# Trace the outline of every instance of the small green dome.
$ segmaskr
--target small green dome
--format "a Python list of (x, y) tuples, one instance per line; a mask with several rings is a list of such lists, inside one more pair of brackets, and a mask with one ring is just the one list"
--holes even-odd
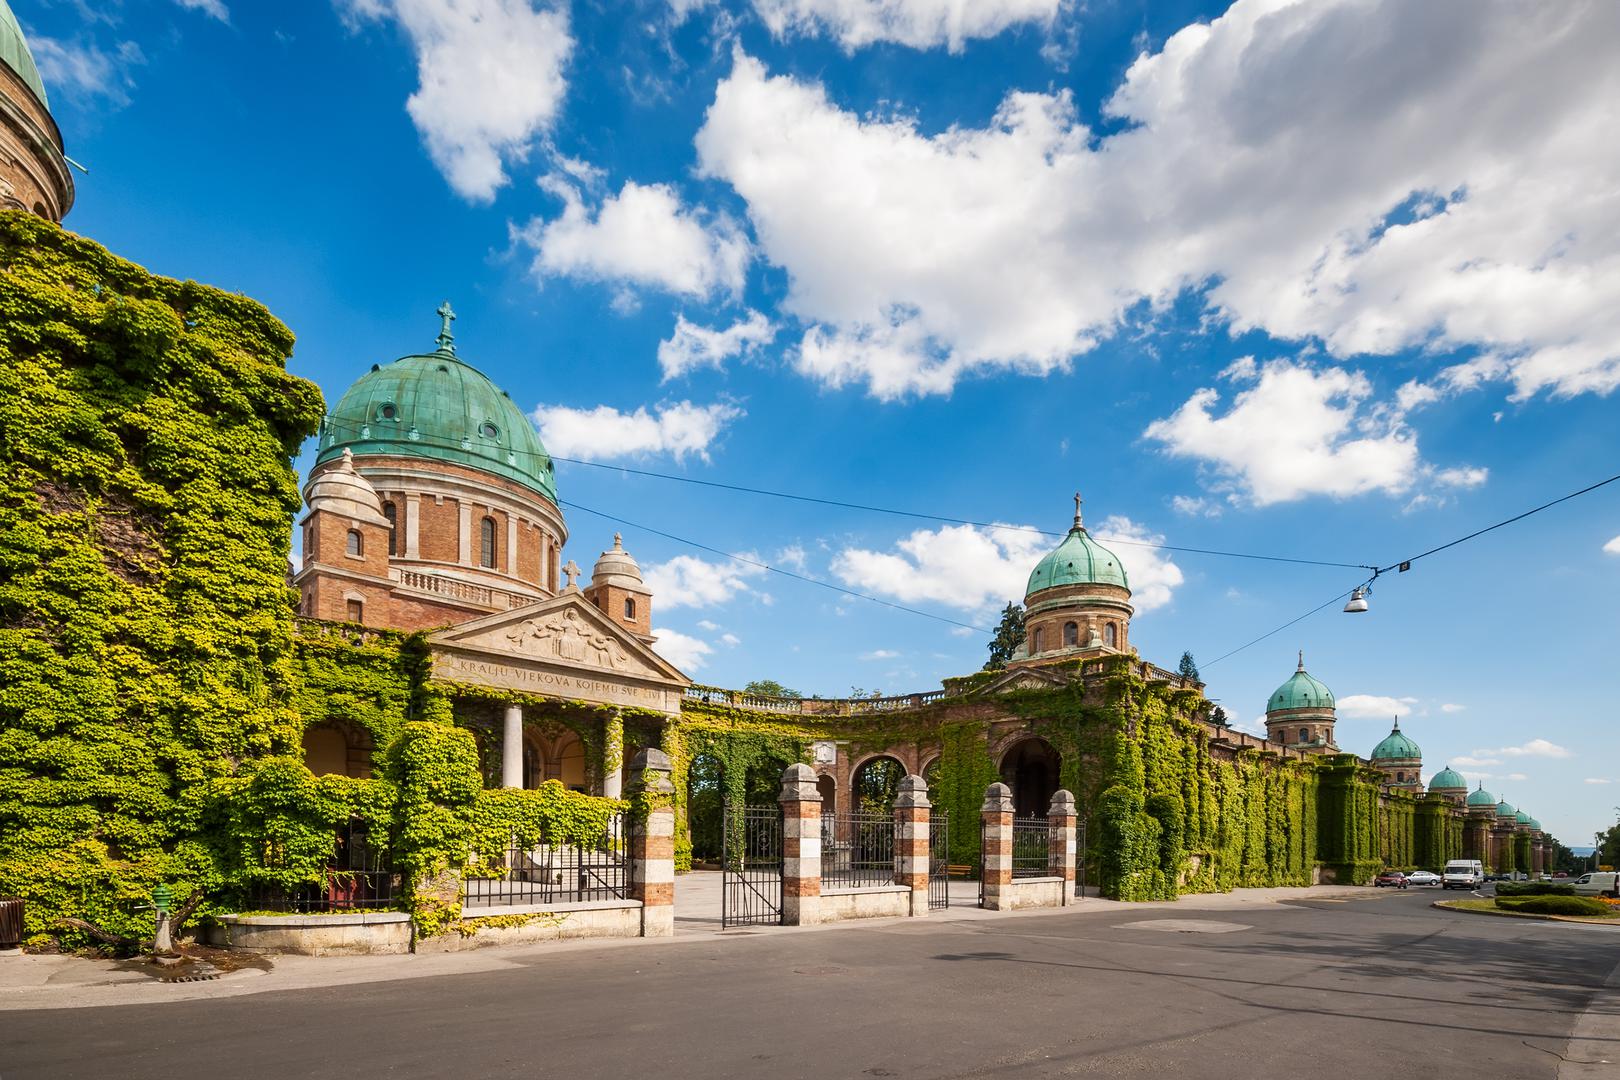
[(1536, 819), (1530, 818), (1527, 823), (1531, 829), (1537, 831), (1542, 831), (1541, 823)]
[(6, 0), (0, 0), (0, 57), (34, 93), (42, 104), (49, 108), (46, 93), (34, 59), (18, 22)]
[(1504, 801), (1497, 803), (1496, 811), (1497, 817), (1515, 817), (1517, 812), (1515, 808)]
[(435, 353), (405, 356), (387, 365), (375, 366), (350, 387), (322, 423), (317, 464), (338, 458), (347, 447), (357, 456), (386, 454), (425, 458), (464, 465), (513, 480), (557, 502), (553, 464), (531, 420), (491, 380), (456, 356), (448, 325), (452, 315), (447, 304), (439, 310), (444, 324)]
[(1073, 526), (1059, 546), (1040, 561), (1029, 576), (1026, 597), (1042, 589), (1081, 584), (1109, 584), (1129, 589), (1126, 573), (1117, 556), (1091, 538), (1081, 522), (1076, 495), (1077, 510)]
[(1421, 751), (1417, 744), (1400, 731), (1397, 720), (1390, 735), (1385, 737), (1374, 749), (1371, 756), (1372, 760), (1392, 760), (1421, 758)]
[(1466, 779), (1460, 774), (1448, 766), (1432, 777), (1429, 786), (1429, 791), (1455, 790), (1459, 789), (1466, 790)]
[(1267, 712), (1295, 709), (1334, 709), (1336, 704), (1333, 693), (1322, 683), (1306, 672), (1301, 651), (1296, 672), (1283, 684), (1276, 689), (1268, 700)]
[(1518, 824), (1529, 825), (1532, 820), (1529, 814), (1522, 810), (1518, 810), (1514, 816)]
[(1468, 795), (1466, 802), (1469, 807), (1494, 807), (1497, 801), (1495, 795), (1484, 790), (1481, 784), (1478, 789)]

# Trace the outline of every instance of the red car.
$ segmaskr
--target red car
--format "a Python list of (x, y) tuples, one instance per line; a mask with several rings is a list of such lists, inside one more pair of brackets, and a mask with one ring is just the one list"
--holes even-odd
[(1404, 872), (1387, 869), (1377, 876), (1374, 883), (1375, 887), (1396, 887), (1404, 890), (1409, 886)]

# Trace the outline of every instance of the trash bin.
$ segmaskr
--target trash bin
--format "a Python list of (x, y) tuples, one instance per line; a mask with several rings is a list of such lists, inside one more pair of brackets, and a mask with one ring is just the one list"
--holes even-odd
[(12, 950), (20, 948), (23, 938), (24, 916), (24, 901), (20, 899), (0, 898), (0, 950)]

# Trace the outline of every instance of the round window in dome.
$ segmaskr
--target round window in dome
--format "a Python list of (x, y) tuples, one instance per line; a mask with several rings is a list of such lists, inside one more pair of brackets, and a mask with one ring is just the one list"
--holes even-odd
[(386, 402), (378, 407), (377, 414), (378, 419), (388, 421), (396, 420), (398, 416), (398, 410), (395, 404), (391, 402)]
[(482, 437), (492, 439), (496, 438), (499, 434), (497, 426), (493, 422), (486, 421), (479, 426), (479, 433)]

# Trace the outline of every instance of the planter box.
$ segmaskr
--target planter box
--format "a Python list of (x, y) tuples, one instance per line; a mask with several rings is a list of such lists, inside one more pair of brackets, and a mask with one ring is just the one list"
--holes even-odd
[(411, 916), (407, 912), (379, 911), (323, 915), (218, 916), (206, 930), (206, 944), (248, 951), (318, 956), (400, 954), (411, 952)]

